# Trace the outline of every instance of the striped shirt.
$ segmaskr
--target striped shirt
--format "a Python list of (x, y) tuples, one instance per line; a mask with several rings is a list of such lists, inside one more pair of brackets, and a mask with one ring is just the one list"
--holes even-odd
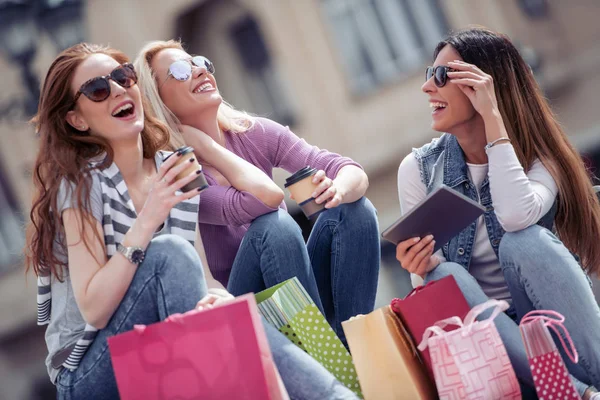
[[(50, 276), (38, 276), (38, 325), (48, 325), (46, 332), (46, 340), (49, 352), (46, 362), (51, 379), (53, 383), (62, 367), (72, 370), (76, 369), (88, 348), (97, 335), (97, 329), (85, 323), (75, 301), (67, 268), (63, 275), (63, 283)], [(125, 182), (115, 162), (103, 170), (93, 169), (92, 174), (92, 184), (90, 196), (90, 206), (92, 215), (102, 224), (106, 251), (109, 260), (117, 251), (117, 244), (121, 243), (137, 216)], [(196, 237), (197, 214), (199, 201), (199, 195), (175, 206), (159, 232), (154, 235), (175, 234), (194, 244)], [(72, 198), (74, 186), (65, 182), (61, 186), (58, 197), (58, 211), (61, 212), (69, 208), (77, 208), (76, 199)], [(64, 259), (68, 266), (68, 261), (66, 249), (55, 246), (55, 253), (60, 259)], [(159, 168), (168, 152), (158, 152), (155, 157), (156, 167)]]

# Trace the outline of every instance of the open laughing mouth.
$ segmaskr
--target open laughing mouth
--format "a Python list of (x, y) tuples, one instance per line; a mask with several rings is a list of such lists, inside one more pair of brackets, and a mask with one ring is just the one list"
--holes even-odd
[(127, 101), (123, 103), (122, 103), (113, 110), (111, 114), (114, 117), (120, 119), (127, 119), (135, 114), (135, 106), (132, 101)]
[(211, 82), (207, 80), (207, 81), (202, 82), (200, 83), (194, 88), (193, 93), (201, 93), (206, 92), (213, 91), (216, 89), (215, 88)]
[(438, 102), (430, 102), (430, 108), (432, 108), (432, 114), (438, 114), (445, 110), (447, 106), (447, 104), (446, 103)]

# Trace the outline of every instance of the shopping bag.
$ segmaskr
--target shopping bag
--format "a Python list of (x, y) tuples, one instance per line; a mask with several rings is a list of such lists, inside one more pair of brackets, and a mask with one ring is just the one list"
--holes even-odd
[(375, 310), (369, 314), (355, 317), (342, 323), (354, 362), (365, 400), (422, 400), (437, 399), (435, 384), (430, 380), (414, 342), (398, 317), (392, 310), (389, 305)]
[[(433, 367), (436, 385), (440, 399), (498, 400), (511, 399), (517, 400), (521, 399), (520, 387), (502, 341), (493, 321), (497, 315), (508, 308), (508, 303), (504, 301), (490, 300), (475, 307), (468, 313), (463, 322), (460, 318), (454, 317), (439, 321), (431, 327), (427, 328), (418, 349), (429, 348)], [(483, 321), (476, 321), (477, 316), (492, 306), (494, 310), (489, 318)], [(453, 325), (460, 326), (456, 330), (447, 332), (443, 329)]]
[(210, 310), (196, 311), (170, 316), (166, 321), (146, 326), (138, 325), (131, 331), (108, 338), (109, 350), (120, 396), (124, 400), (194, 399), (198, 398), (216, 400), (244, 399), (249, 400), (261, 399), (278, 400), (289, 399), (281, 382), (272, 357), (253, 294), (248, 294)]
[[(470, 308), (453, 276), (449, 276), (436, 281), (430, 282), (424, 286), (417, 287), (412, 291), (403, 299), (394, 299), (391, 303), (392, 308), (400, 317), (409, 332), (415, 341), (419, 343), (426, 329), (434, 324), (438, 321), (455, 316), (464, 319)], [(421, 356), (426, 364), (429, 375), (432, 381), (434, 381), (434, 376), (430, 358), (429, 349), (421, 350)], [(458, 327), (448, 327), (449, 331)]]
[(343, 384), (360, 396), (362, 395), (353, 362), (349, 353), (301, 284), (298, 279), (294, 277), (257, 294), (258, 309), (265, 319), (291, 340), (295, 344), (306, 352), (319, 362)]
[[(571, 380), (567, 369), (548, 328), (554, 330), (562, 345), (567, 355), (574, 363), (578, 363), (578, 355), (568, 332), (563, 324), (565, 319), (562, 315), (554, 311), (544, 310), (534, 310), (524, 316), (521, 321), (520, 328), (530, 365), (538, 398), (569, 399), (581, 399)], [(561, 334), (561, 330), (568, 343), (568, 347)]]

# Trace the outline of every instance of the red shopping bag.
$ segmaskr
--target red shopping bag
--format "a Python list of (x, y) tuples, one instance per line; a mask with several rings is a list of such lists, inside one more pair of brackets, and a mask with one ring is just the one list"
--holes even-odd
[[(453, 276), (449, 276), (437, 281), (433, 281), (424, 286), (418, 287), (413, 290), (403, 299), (394, 299), (391, 303), (392, 310), (399, 315), (414, 341), (418, 344), (427, 328), (433, 325), (438, 321), (453, 317), (459, 317), (462, 321), (469, 312), (470, 308), (456, 282)], [(433, 382), (434, 377), (431, 359), (428, 348), (420, 352)], [(457, 329), (452, 327), (447, 330)]]
[(198, 398), (216, 400), (245, 399), (250, 400), (259, 399), (278, 400), (287, 398), (287, 394), (280, 384), (279, 378), (257, 309), (254, 295), (248, 294), (237, 298), (228, 303), (210, 310), (196, 311), (171, 316), (166, 321), (146, 326), (136, 326), (134, 330), (109, 338), (108, 342), (114, 371), (120, 396), (123, 400), (134, 399), (194, 399)]
[[(534, 310), (524, 316), (520, 324), (520, 329), (528, 357), (538, 398), (563, 399), (581, 399), (571, 380), (567, 369), (548, 328), (553, 329), (565, 350), (566, 354), (574, 363), (578, 363), (578, 355), (568, 332), (563, 324), (565, 317), (556, 312), (545, 310)], [(563, 331), (569, 346), (565, 342), (559, 330)]]

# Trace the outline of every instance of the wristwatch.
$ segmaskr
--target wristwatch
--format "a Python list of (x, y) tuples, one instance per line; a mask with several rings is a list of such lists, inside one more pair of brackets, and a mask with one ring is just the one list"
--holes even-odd
[(145, 252), (143, 248), (139, 247), (125, 247), (119, 243), (117, 246), (117, 251), (122, 254), (132, 263), (138, 265), (144, 260), (145, 256)]

